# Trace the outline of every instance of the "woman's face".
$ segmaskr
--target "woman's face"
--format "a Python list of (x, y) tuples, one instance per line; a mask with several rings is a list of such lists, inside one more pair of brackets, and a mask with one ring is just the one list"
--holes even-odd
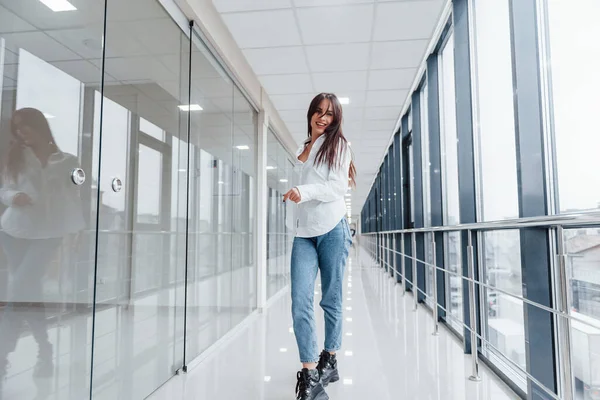
[(15, 116), (15, 126), (16, 128), (14, 133), (18, 141), (28, 146), (32, 146), (39, 137), (35, 130), (26, 124), (23, 120), (21, 116)]
[(328, 99), (321, 100), (321, 102), (315, 113), (313, 115), (311, 119), (311, 125), (312, 133), (319, 136), (323, 134), (328, 126), (333, 122), (333, 113), (331, 104)]

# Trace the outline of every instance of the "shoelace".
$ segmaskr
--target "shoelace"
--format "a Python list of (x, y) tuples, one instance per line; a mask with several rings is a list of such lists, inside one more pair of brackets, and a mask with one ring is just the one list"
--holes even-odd
[(322, 353), (321, 355), (317, 366), (317, 370), (321, 373), (327, 365), (328, 361), (328, 359), (325, 353)]
[(301, 399), (300, 395), (306, 391), (308, 389), (309, 385), (309, 377), (304, 375), (300, 370), (297, 374), (297, 378), (296, 395), (297, 399)]

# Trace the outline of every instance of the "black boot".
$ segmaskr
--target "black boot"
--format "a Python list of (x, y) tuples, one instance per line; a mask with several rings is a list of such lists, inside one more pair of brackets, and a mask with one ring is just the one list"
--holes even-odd
[(328, 351), (323, 351), (320, 356), (320, 359), (317, 368), (320, 374), (321, 380), (323, 387), (327, 387), (329, 383), (333, 383), (339, 381), (339, 372), (338, 372), (336, 355), (331, 355)]
[(329, 398), (320, 382), (320, 379), (318, 370), (309, 370), (305, 368), (298, 372), (297, 377), (298, 380), (296, 388), (296, 400), (328, 400)]

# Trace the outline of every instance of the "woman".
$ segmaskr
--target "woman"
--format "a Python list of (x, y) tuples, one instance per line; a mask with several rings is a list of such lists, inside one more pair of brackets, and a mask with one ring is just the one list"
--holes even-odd
[[(301, 184), (284, 194), (284, 201), (289, 200), (299, 204), (296, 235), (293, 246), (291, 266), (292, 308), (294, 329), (303, 369), (297, 374), (296, 400), (324, 400), (329, 398), (324, 389), (330, 383), (339, 380), (336, 353), (341, 347), (342, 335), (342, 282), (351, 240), (349, 226), (345, 217), (346, 211), (344, 196), (350, 184), (355, 185), (355, 171), (348, 143), (342, 132), (342, 106), (334, 94), (323, 93), (313, 98), (308, 111), (308, 138), (298, 151), (297, 158), (302, 165)], [(325, 313), (325, 349), (319, 354), (313, 308), (315, 282), (319, 269), (321, 276), (322, 298), (320, 305)]]
[[(38, 360), (34, 373), (38, 377), (47, 377), (53, 373), (53, 349), (48, 337), (46, 318), (44, 310), (44, 292), (43, 281), (48, 265), (54, 258), (66, 234), (79, 232), (84, 226), (77, 187), (69, 182), (72, 171), (79, 165), (75, 156), (61, 152), (56, 144), (47, 120), (41, 111), (33, 108), (23, 108), (15, 112), (11, 121), (11, 142), (2, 171), (2, 186), (0, 190), (0, 201), (7, 207), (1, 219), (0, 241), (9, 265), (10, 276), (7, 295), (2, 294), (2, 302), (8, 297), (8, 306), (3, 310), (0, 325), (0, 380), (6, 371), (6, 358), (15, 348), (25, 324), (29, 326), (39, 347)], [(29, 305), (29, 303), (41, 304), (41, 308), (21, 307), (15, 308), (16, 305)]]

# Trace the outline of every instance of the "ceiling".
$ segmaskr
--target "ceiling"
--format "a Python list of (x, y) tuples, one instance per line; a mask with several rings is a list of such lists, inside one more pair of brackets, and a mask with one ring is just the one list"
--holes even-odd
[(212, 0), (294, 138), (299, 143), (306, 138), (306, 111), (311, 100), (318, 92), (334, 92), (340, 97), (348, 97), (351, 103), (344, 106), (344, 133), (352, 144), (358, 173), (358, 186), (352, 197), (352, 214), (358, 214), (368, 193), (399, 116), (444, 6), (444, 0), (385, 1), (377, 0)]

